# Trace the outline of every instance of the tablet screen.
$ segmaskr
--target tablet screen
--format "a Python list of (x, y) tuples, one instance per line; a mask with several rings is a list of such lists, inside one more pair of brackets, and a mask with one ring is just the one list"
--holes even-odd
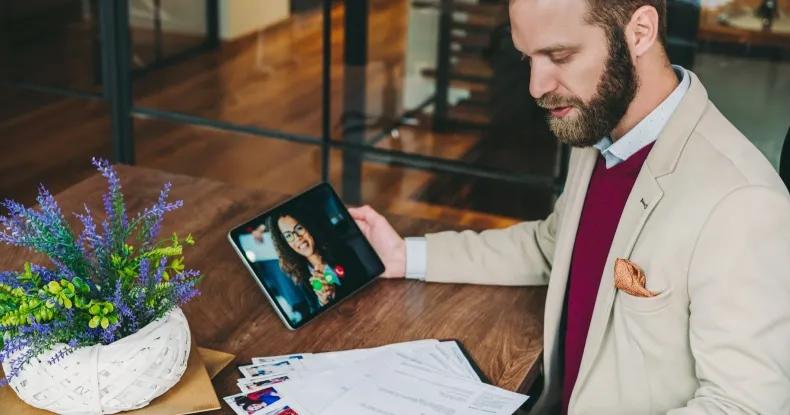
[(286, 323), (293, 329), (299, 328), (328, 308), (351, 295), (384, 271), (383, 264), (334, 191), (328, 184), (320, 184), (232, 230), (229, 236), (237, 251), (264, 289)]

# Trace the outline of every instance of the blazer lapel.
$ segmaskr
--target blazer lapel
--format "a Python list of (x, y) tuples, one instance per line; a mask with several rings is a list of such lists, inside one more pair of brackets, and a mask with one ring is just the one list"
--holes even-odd
[(564, 301), (574, 243), (589, 183), (595, 164), (600, 153), (594, 147), (584, 149), (574, 149), (576, 159), (566, 181), (569, 186), (565, 190), (563, 197), (567, 198), (562, 217), (557, 219), (561, 224), (555, 244), (556, 248), (551, 275), (546, 297), (544, 325), (544, 358), (547, 381), (552, 373), (551, 366), (556, 359), (558, 350), (557, 345), (560, 322), (563, 311)]
[(609, 321), (616, 291), (613, 275), (615, 259), (620, 258), (628, 259), (639, 236), (649, 216), (663, 196), (663, 191), (646, 164), (641, 170), (632, 190), (627, 200), (607, 258), (597, 296), (595, 306), (586, 341), (580, 369), (573, 396), (588, 375), (599, 350)]

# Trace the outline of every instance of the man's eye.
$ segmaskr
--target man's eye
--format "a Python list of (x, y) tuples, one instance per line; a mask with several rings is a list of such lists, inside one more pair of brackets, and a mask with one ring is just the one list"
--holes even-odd
[(569, 55), (565, 55), (557, 57), (551, 56), (551, 61), (556, 64), (562, 64), (566, 63), (570, 60), (572, 55), (568, 54)]

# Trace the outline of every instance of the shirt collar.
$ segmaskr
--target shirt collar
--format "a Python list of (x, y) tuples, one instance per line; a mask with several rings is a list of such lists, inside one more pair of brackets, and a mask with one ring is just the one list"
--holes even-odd
[(682, 66), (673, 65), (673, 68), (680, 79), (679, 85), (665, 100), (633, 128), (616, 142), (612, 142), (611, 137), (605, 137), (593, 146), (601, 152), (605, 160), (607, 169), (627, 159), (644, 147), (654, 142), (658, 137), (671, 116), (677, 108), (690, 85), (690, 78), (686, 70)]

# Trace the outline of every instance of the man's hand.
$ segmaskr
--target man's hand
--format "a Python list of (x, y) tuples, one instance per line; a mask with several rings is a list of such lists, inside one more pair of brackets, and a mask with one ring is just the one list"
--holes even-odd
[(381, 276), (385, 278), (400, 278), (405, 276), (406, 268), (406, 251), (404, 239), (395, 231), (387, 220), (381, 215), (367, 205), (359, 208), (349, 208), (349, 211), (364, 235), (366, 237), (382, 260), (385, 266), (385, 271)]

